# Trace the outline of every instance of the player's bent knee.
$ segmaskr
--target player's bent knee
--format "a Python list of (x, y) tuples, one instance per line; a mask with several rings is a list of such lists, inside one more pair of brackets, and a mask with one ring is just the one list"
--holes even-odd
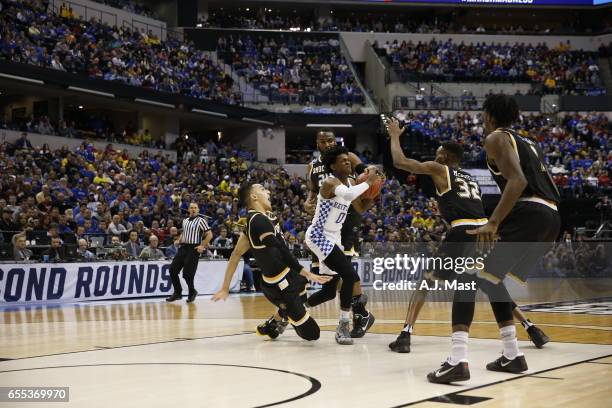
[(294, 328), (297, 334), (303, 339), (310, 341), (318, 340), (320, 336), (320, 329), (318, 325), (315, 320), (310, 316), (305, 322), (301, 324), (296, 326), (294, 324)]

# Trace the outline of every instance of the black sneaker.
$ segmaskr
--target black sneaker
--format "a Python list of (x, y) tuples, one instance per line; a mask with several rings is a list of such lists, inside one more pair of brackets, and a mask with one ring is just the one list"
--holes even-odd
[(411, 340), (410, 339), (410, 332), (402, 331), (399, 335), (396, 340), (389, 344), (389, 348), (393, 351), (399, 353), (409, 353), (410, 351)]
[(542, 348), (544, 344), (549, 343), (550, 339), (544, 332), (535, 325), (531, 325), (527, 330), (528, 335), (530, 339), (534, 344), (538, 348)]
[(511, 360), (507, 358), (502, 354), (502, 356), (493, 362), (487, 364), (486, 368), (491, 371), (508, 372), (516, 374), (529, 370), (525, 358), (522, 354)]
[(470, 376), (469, 367), (467, 362), (462, 362), (454, 366), (445, 361), (441, 366), (441, 367), (431, 372), (427, 376), (428, 382), (443, 384), (448, 384), (452, 382), (463, 381), (469, 380)]
[(374, 323), (375, 319), (374, 315), (369, 311), (367, 316), (363, 316), (358, 314), (353, 314), (353, 328), (350, 333), (351, 338), (360, 338), (364, 336), (369, 329)]
[(174, 294), (170, 296), (165, 299), (168, 302), (173, 302), (181, 299), (182, 298), (182, 294), (178, 293), (179, 294), (175, 293)]
[(277, 321), (276, 321), (273, 316), (263, 323), (257, 326), (256, 333), (261, 336), (267, 336), (272, 339), (276, 339), (280, 335), (279, 330), (279, 325)]

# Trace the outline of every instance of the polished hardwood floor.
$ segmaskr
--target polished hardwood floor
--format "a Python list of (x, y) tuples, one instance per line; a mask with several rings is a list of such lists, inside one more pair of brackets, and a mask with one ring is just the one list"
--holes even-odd
[[(443, 386), (426, 383), (425, 373), (436, 367), (449, 351), (450, 305), (444, 302), (430, 302), (425, 305), (415, 328), (412, 352), (406, 356), (389, 352), (386, 345), (401, 329), (407, 306), (407, 297), (396, 293), (375, 293), (370, 289), (369, 307), (378, 320), (369, 334), (350, 348), (334, 344), (332, 332), (337, 321), (338, 304), (335, 300), (310, 311), (325, 332), (317, 343), (304, 343), (290, 330), (275, 341), (266, 341), (252, 334), (256, 325), (272, 314), (275, 309), (261, 295), (233, 295), (225, 302), (213, 303), (208, 296), (200, 296), (194, 304), (177, 303), (169, 304), (158, 298), (123, 301), (95, 302), (54, 306), (0, 307), (0, 386), (19, 386), (32, 381), (38, 385), (52, 384), (60, 377), (69, 382), (74, 395), (69, 406), (104, 406), (88, 402), (78, 391), (86, 389), (116, 406), (161, 406), (169, 401), (164, 398), (144, 398), (143, 405), (125, 404), (115, 400), (109, 387), (117, 387), (117, 395), (122, 395), (122, 386), (99, 376), (114, 373), (108, 364), (128, 364), (126, 381), (133, 377), (136, 382), (156, 371), (145, 364), (199, 364), (212, 371), (211, 366), (243, 367), (252, 366), (296, 372), (315, 378), (321, 383), (321, 390), (282, 405), (290, 406), (402, 406), (445, 407), (436, 398), (476, 403), (481, 407), (555, 406), (572, 407), (608, 407), (612, 398), (612, 316), (601, 306), (612, 305), (611, 299), (597, 299), (592, 314), (582, 306), (575, 314), (566, 305), (563, 312), (541, 308), (526, 314), (553, 339), (543, 350), (537, 350), (527, 341), (520, 342), (531, 366), (527, 375), (515, 376), (487, 372), (482, 367), (499, 352), (498, 331), (488, 303), (478, 302), (470, 342), (470, 364), (474, 379), (461, 386)], [(252, 397), (251, 393), (269, 386), (250, 373), (234, 372), (227, 367), (227, 372), (208, 371), (200, 374), (214, 384), (221, 377), (231, 381), (244, 376), (251, 383), (241, 391), (246, 396), (238, 402), (230, 397), (236, 393), (219, 385), (219, 393), (201, 406), (258, 406), (281, 400), (302, 390), (303, 384), (296, 380), (294, 385), (288, 380), (286, 394)], [(79, 373), (52, 373), (51, 367), (79, 367)], [(365, 388), (366, 397), (350, 389), (351, 384)], [(528, 340), (523, 328), (517, 324), (519, 340)], [(100, 390), (91, 384), (98, 380), (106, 385)], [(145, 389), (152, 385), (139, 384), (133, 385)]]

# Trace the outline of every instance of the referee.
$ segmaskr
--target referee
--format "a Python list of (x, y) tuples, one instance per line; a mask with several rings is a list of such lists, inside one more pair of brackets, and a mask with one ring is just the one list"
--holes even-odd
[(173, 302), (182, 298), (182, 289), (179, 277), (180, 270), (183, 269), (183, 276), (189, 288), (187, 303), (193, 302), (198, 294), (194, 286), (194, 279), (200, 254), (204, 252), (212, 238), (212, 233), (204, 217), (199, 214), (199, 208), (196, 202), (191, 202), (188, 209), (189, 217), (184, 219), (182, 223), (182, 232), (180, 238), (180, 247), (170, 266), (170, 275), (174, 289), (174, 293), (165, 300), (168, 302)]

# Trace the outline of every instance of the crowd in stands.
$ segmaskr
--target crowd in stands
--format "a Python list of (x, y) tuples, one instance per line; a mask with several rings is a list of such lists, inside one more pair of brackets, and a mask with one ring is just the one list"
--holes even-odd
[(206, 20), (198, 20), (198, 27), (208, 27), (283, 30), (319, 32), (323, 31), (417, 33), (500, 34), (570, 34), (600, 32), (606, 32), (611, 29), (604, 24), (591, 21), (580, 22), (575, 16), (567, 17), (567, 21), (562, 24), (542, 21), (538, 24), (522, 24), (519, 20), (515, 24), (499, 25), (495, 23), (463, 24), (457, 22), (457, 16), (453, 13), (424, 16), (424, 13), (380, 12), (351, 12), (347, 13), (337, 12), (324, 18), (317, 19), (313, 13), (300, 10), (281, 12), (264, 7), (256, 8), (223, 8), (210, 9)]
[(4, 59), (53, 69), (160, 91), (181, 94), (196, 98), (216, 100), (228, 104), (240, 104), (241, 94), (232, 90), (233, 80), (202, 51), (192, 44), (173, 38), (162, 41), (151, 33), (141, 32), (124, 27), (111, 27), (95, 20), (85, 21), (53, 14), (34, 0), (26, 0), (19, 2), (0, 0), (0, 59)]
[[(575, 113), (566, 115), (555, 121), (540, 115), (525, 116), (515, 128), (520, 134), (538, 141), (546, 157), (553, 179), (565, 197), (601, 196), (612, 193), (612, 185), (610, 181), (610, 173), (612, 169), (612, 124), (605, 114), (595, 114), (582, 115)], [(464, 162), (467, 167), (485, 167), (485, 154), (482, 144), (484, 132), (482, 114), (472, 115), (466, 112), (447, 116), (429, 111), (418, 113), (399, 111), (395, 116), (407, 123), (407, 131), (410, 136), (405, 140), (417, 138), (427, 144), (430, 150), (445, 141), (455, 141), (461, 143), (466, 151)]]
[[(52, 150), (48, 145), (34, 147), (25, 135), (14, 144), (2, 143), (0, 149), (0, 243), (11, 244), (23, 259), (66, 259), (71, 256), (79, 259), (103, 256), (107, 259), (152, 259), (161, 256), (172, 257), (177, 249), (177, 230), (190, 202), (197, 201), (201, 213), (207, 216), (215, 237), (209, 255), (215, 250), (227, 256), (244, 220), (245, 210), (238, 208), (237, 189), (244, 180), (262, 183), (271, 193), (273, 207), (278, 214), (290, 248), (298, 254), (304, 255), (303, 238), (311, 218), (303, 209), (308, 187), (304, 178), (287, 174), (283, 168), (267, 170), (260, 164), (251, 161), (254, 152), (232, 144), (198, 143), (182, 137), (177, 144), (178, 162), (173, 162), (161, 153), (144, 151), (137, 157), (108, 145), (105, 150), (97, 150), (86, 141), (73, 151), (65, 147)], [(400, 186), (398, 180), (390, 179), (381, 196), (380, 203), (366, 214), (362, 232), (365, 241), (426, 240), (441, 234), (444, 228), (435, 215), (434, 202), (417, 191), (414, 184)], [(32, 253), (41, 244), (46, 245), (44, 253)], [(66, 252), (71, 243), (74, 250), (70, 255)]]
[[(208, 256), (229, 254), (244, 221), (245, 210), (239, 208), (236, 195), (240, 184), (247, 180), (261, 183), (271, 191), (272, 205), (279, 218), (289, 246), (297, 254), (304, 255), (304, 233), (312, 218), (303, 209), (308, 187), (301, 175), (291, 175), (281, 168), (267, 168), (253, 161), (255, 152), (240, 146), (210, 142), (196, 142), (195, 138), (180, 137), (176, 145), (178, 160), (174, 162), (160, 152), (143, 151), (139, 156), (132, 156), (126, 151), (117, 151), (110, 143), (105, 150), (97, 150), (85, 140), (76, 150), (32, 145), (26, 135), (14, 143), (0, 146), (0, 242), (15, 248), (21, 259), (59, 260), (68, 258), (89, 259), (101, 257), (108, 259), (154, 259), (173, 256), (177, 248), (177, 230), (190, 202), (197, 201), (201, 213), (207, 216), (215, 237)], [(583, 116), (572, 113), (556, 123), (539, 116), (525, 118), (516, 130), (539, 141), (545, 153), (555, 181), (566, 197), (602, 196), (602, 207), (611, 191), (609, 174), (612, 161), (609, 120), (603, 115), (595, 114)], [(374, 207), (365, 213), (361, 231), (365, 251), (390, 250), (401, 242), (439, 242), (447, 228), (438, 215), (435, 199), (424, 194), (413, 174), (402, 183), (392, 176), (388, 179)], [(409, 132), (418, 133), (430, 139), (432, 146), (446, 140), (460, 141), (466, 148), (467, 164), (482, 164), (482, 117), (462, 113), (449, 117), (428, 113), (400, 113), (396, 115), (409, 123)], [(373, 159), (371, 152), (365, 151), (359, 155), (365, 163)], [(45, 243), (44, 252), (39, 252), (41, 243)]]
[(165, 139), (152, 135), (149, 129), (137, 129), (130, 123), (120, 129), (116, 129), (112, 121), (106, 118), (93, 114), (86, 120), (59, 120), (57, 123), (53, 121), (46, 115), (38, 116), (31, 115), (20, 120), (10, 121), (0, 118), (0, 129), (16, 130), (17, 131), (59, 136), (70, 138), (87, 139), (104, 141), (162, 149), (166, 148)]
[(337, 37), (324, 38), (296, 37), (265, 38), (242, 35), (219, 38), (217, 47), (220, 56), (241, 76), (257, 90), (274, 102), (281, 102), (285, 104), (319, 105), (325, 103), (334, 105), (341, 104), (351, 105), (355, 103), (365, 103), (364, 96), (341, 52)]
[(384, 44), (374, 44), (375, 48), (384, 51), (390, 63), (403, 81), (412, 80), (499, 82), (529, 82), (537, 85), (540, 93), (571, 94), (588, 94), (595, 91), (601, 92), (602, 86), (597, 59), (597, 53), (571, 49), (571, 43), (562, 43), (552, 49), (543, 43), (535, 45), (520, 43), (510, 44), (458, 43), (450, 39), (446, 41), (437, 41), (433, 39), (429, 42), (388, 41)]

